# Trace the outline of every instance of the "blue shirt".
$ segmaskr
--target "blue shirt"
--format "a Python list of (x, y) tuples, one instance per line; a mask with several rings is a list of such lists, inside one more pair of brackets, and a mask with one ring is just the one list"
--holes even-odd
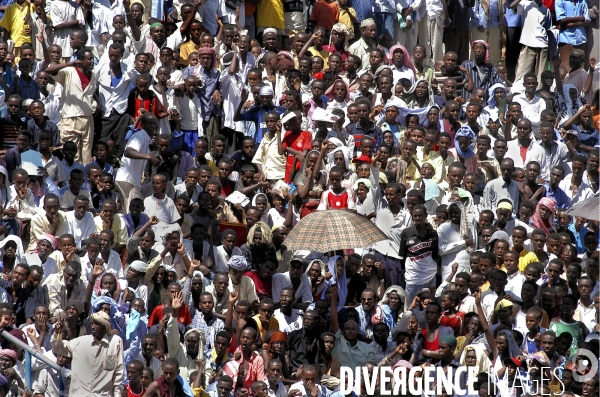
[(552, 189), (547, 182), (544, 186), (546, 189), (546, 197), (555, 199), (557, 203), (556, 207), (565, 209), (570, 207), (570, 199), (563, 190), (557, 187), (556, 191)]
[[(105, 173), (110, 174), (114, 176), (114, 170), (112, 165), (107, 162), (106, 161), (103, 169), (102, 170), (103, 175)], [(99, 165), (96, 161), (92, 161), (94, 162), (91, 162), (85, 166), (84, 174), (84, 178), (85, 182), (89, 182), (87, 177), (89, 170), (91, 166), (95, 165), (99, 167)]]
[[(569, 17), (578, 17), (583, 15), (586, 21), (590, 21), (589, 13), (587, 4), (585, 0), (575, 0), (575, 2), (568, 0), (557, 0), (555, 3), (555, 14), (557, 22), (559, 22), (563, 19)], [(565, 29), (561, 27), (559, 31), (558, 39), (558, 43), (562, 43), (569, 44), (574, 46), (583, 44), (587, 42), (585, 27), (577, 27), (569, 29)]]
[[(2, 75), (5, 82), (8, 87), (12, 91), (14, 91), (13, 83), (14, 79), (13, 76), (13, 72), (10, 66), (6, 63), (5, 63), (1, 65), (1, 66), (3, 70), (3, 74)], [(0, 85), (0, 92), (5, 94), (5, 101), (7, 101), (10, 94), (6, 95), (3, 88)]]
[(521, 16), (513, 10), (512, 9), (507, 7), (505, 15), (505, 19), (506, 21), (507, 27), (522, 27), (522, 23)]
[(498, 9), (498, 0), (489, 0), (489, 10), (490, 16), (488, 24), (488, 20), (487, 15), (484, 10), (480, 3), (480, 1), (476, 0), (474, 6), (470, 10), (472, 19), (472, 23), (474, 27), (494, 28), (500, 26), (500, 15)]
[[(587, 146), (594, 147), (598, 144), (599, 140), (599, 133), (593, 128), (586, 130), (582, 129), (579, 125), (574, 124), (572, 127), (578, 134), (578, 139), (579, 143)], [(578, 154), (588, 157), (588, 152), (580, 150), (577, 150)]]
[(368, 0), (352, 0), (351, 5), (356, 12), (358, 21), (362, 21), (369, 18), (373, 18), (372, 6), (372, 2)]
[(278, 106), (274, 106), (271, 108), (267, 108), (261, 105), (259, 106), (255, 106), (251, 108), (246, 112), (241, 115), (241, 121), (251, 121), (255, 123), (256, 128), (256, 132), (254, 136), (255, 145), (259, 145), (263, 138), (264, 134), (268, 132), (265, 121), (267, 113), (274, 111), (278, 112), (281, 116), (288, 108)]
[(570, 223), (568, 227), (568, 230), (572, 232), (575, 238), (575, 243), (577, 250), (577, 255), (582, 254), (586, 252), (586, 249), (584, 243), (584, 238), (586, 234), (590, 231), (587, 227), (582, 227), (580, 231), (577, 231), (574, 223)]
[(40, 100), (40, 87), (35, 79), (31, 78), (28, 84), (21, 76), (18, 81), (18, 93), (24, 101), (25, 99)]

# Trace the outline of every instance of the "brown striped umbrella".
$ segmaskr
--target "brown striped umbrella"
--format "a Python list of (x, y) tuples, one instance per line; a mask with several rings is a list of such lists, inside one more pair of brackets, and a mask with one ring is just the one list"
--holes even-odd
[(379, 228), (365, 217), (349, 210), (326, 210), (313, 212), (300, 220), (294, 227), (284, 241), (284, 245), (291, 250), (307, 250), (319, 252), (327, 252), (345, 249), (366, 248), (379, 241), (387, 240), (388, 238)]

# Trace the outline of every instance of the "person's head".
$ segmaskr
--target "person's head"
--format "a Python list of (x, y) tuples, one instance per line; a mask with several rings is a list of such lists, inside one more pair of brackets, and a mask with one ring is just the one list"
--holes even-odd
[(368, 19), (363, 21), (362, 21), (360, 29), (361, 33), (361, 36), (367, 41), (373, 41), (376, 37), (376, 25), (373, 19)]

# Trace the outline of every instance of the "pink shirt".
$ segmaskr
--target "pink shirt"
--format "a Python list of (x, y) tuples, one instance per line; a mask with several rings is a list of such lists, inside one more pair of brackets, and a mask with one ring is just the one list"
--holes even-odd
[[(463, 163), (466, 168), (466, 172), (475, 173), (479, 172), (478, 171), (477, 166), (477, 157), (478, 156), (474, 155), (472, 157), (467, 159), (463, 159), (464, 161)], [(449, 154), (460, 161), (459, 157), (455, 148), (452, 148), (448, 149)]]
[[(244, 382), (244, 387), (249, 391), (249, 395), (252, 395), (251, 387), (254, 382), (259, 381), (266, 381), (267, 379), (263, 358), (254, 352), (252, 352), (249, 362), (249, 368), (245, 375)], [(236, 380), (239, 373), (239, 369), (243, 364), (243, 357), (238, 360), (239, 361), (231, 360), (223, 367), (223, 372), (234, 379), (234, 384), (232, 394), (235, 393)], [(238, 346), (235, 351), (241, 353), (241, 346)]]

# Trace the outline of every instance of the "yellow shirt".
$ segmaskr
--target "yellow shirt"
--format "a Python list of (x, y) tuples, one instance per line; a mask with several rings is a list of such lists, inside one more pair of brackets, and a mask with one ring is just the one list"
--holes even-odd
[(348, 39), (350, 39), (354, 38), (354, 28), (350, 14), (356, 18), (357, 18), (357, 16), (356, 11), (351, 7), (347, 7), (349, 8), (345, 10), (341, 8), (339, 8), (339, 15), (338, 22), (343, 24), (347, 27), (349, 32), (349, 36)]
[[(15, 42), (15, 47), (18, 48), (24, 43), (32, 41), (31, 36), (24, 35), (25, 19), (28, 13), (28, 10), (25, 3), (20, 6), (15, 2), (7, 7), (1, 20), (0, 21), (0, 26), (10, 32), (10, 39)], [(30, 12), (33, 12), (33, 5), (31, 5)], [(28, 23), (31, 27), (31, 22)]]
[(263, 339), (266, 333), (271, 330), (279, 330), (279, 327), (278, 320), (273, 316), (270, 318), (268, 330), (264, 328), (261, 321), (260, 320), (260, 314), (258, 314), (252, 317), (255, 321), (257, 325), (261, 339)]
[(328, 69), (328, 60), (331, 53), (330, 52), (326, 50), (322, 50), (320, 51), (315, 48), (315, 46), (311, 46), (308, 50), (313, 56), (317, 56), (323, 59), (324, 63), (324, 71)]
[[(115, 249), (114, 248), (120, 245), (126, 245), (128, 238), (127, 230), (124, 223), (119, 215), (115, 213), (113, 220), (111, 229), (114, 235), (114, 242), (111, 248)], [(94, 219), (97, 233), (100, 234), (103, 230), (107, 228), (100, 216), (96, 216)]]
[(279, 0), (263, 0), (258, 3), (256, 25), (258, 27), (266, 28), (269, 27), (279, 29), (285, 29), (284, 18), (283, 2)]
[(525, 269), (527, 265), (533, 262), (539, 262), (539, 260), (535, 254), (535, 253), (527, 251), (528, 250), (523, 249), (519, 255), (519, 264), (518, 264), (520, 272), (524, 273)]
[(180, 65), (185, 66), (187, 67), (189, 64), (188, 59), (190, 54), (194, 52), (197, 52), (200, 46), (199, 44), (197, 45), (192, 41), (191, 40), (182, 44), (179, 49), (180, 53), (180, 57), (179, 61)]

